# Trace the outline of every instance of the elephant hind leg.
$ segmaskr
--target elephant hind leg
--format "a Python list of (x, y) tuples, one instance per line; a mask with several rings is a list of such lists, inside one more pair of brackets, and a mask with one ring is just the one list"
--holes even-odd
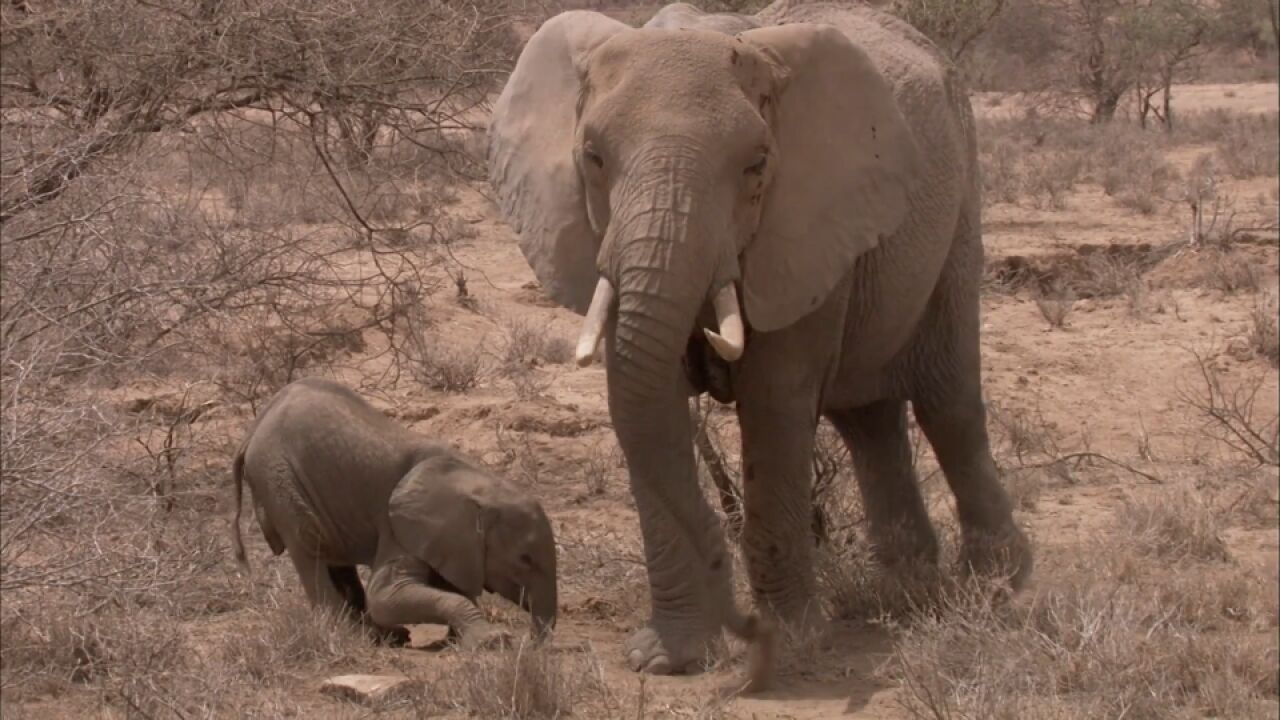
[(970, 392), (950, 399), (948, 403), (917, 402), (914, 406), (916, 416), (937, 457), (944, 475), (955, 497), (963, 540), (961, 563), (967, 569), (979, 574), (1008, 576), (1013, 587), (1018, 590), (1025, 584), (1032, 570), (1032, 555), (1029, 541), (1013, 520), (1011, 500), (1000, 482), (990, 449), (985, 420), (985, 407), (978, 392)]
[(863, 407), (826, 412), (826, 416), (840, 434), (851, 453), (856, 478), (869, 521), (873, 548), (877, 558), (886, 565), (893, 566), (920, 561), (937, 563), (938, 543), (927, 513), (913, 465), (910, 441), (907, 430), (906, 401), (882, 400)]
[(979, 287), (982, 270), (980, 201), (976, 196), (966, 201), (949, 255), (910, 353), (903, 377), (915, 415), (938, 460), (943, 473), (955, 497), (963, 540), (961, 565), (978, 573), (1008, 575), (1015, 589), (1024, 585), (1032, 570), (1032, 546), (1013, 520), (1011, 500), (1000, 482), (990, 447), (981, 385), (980, 306)]
[(313, 606), (333, 613), (337, 616), (349, 616), (351, 612), (348, 603), (346, 592), (336, 583), (330, 566), (315, 554), (292, 545), (288, 551), (309, 602)]

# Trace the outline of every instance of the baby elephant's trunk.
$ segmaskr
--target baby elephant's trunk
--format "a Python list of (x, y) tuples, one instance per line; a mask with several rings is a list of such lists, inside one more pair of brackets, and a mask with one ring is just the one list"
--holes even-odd
[(521, 604), (530, 614), (535, 638), (544, 639), (550, 635), (556, 624), (558, 599), (554, 579), (549, 587), (536, 587), (524, 595)]

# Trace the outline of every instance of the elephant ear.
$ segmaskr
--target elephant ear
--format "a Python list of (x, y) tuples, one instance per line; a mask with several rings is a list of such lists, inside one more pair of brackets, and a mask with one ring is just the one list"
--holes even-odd
[(580, 314), (586, 313), (598, 276), (596, 260), (600, 239), (588, 219), (582, 179), (574, 159), (577, 109), (586, 57), (600, 44), (628, 26), (599, 13), (571, 10), (549, 19), (529, 38), (493, 110), (489, 126), (488, 171), (504, 218), (518, 234), (520, 248), (546, 292), (554, 300)]
[(389, 524), (396, 541), (410, 554), (426, 563), (466, 596), (475, 598), (480, 595), (484, 587), (486, 531), (486, 498), (491, 489), (480, 474), (453, 457), (432, 458), (417, 464), (402, 478), (391, 495), (388, 505)]
[(743, 290), (747, 319), (756, 330), (769, 331), (786, 327), (819, 307), (860, 256), (877, 245), (881, 237), (892, 233), (905, 218), (911, 179), (917, 174), (918, 152), (910, 130), (899, 110), (890, 85), (862, 50), (834, 27), (815, 24), (792, 24), (745, 31), (738, 37), (759, 48), (774, 67), (773, 132), (777, 148), (774, 178), (766, 196), (757, 234), (745, 252)]

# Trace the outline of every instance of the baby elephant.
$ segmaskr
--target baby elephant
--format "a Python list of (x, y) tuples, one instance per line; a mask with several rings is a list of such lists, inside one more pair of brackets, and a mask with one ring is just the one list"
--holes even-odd
[[(551, 525), (539, 503), (520, 488), (475, 466), (447, 447), (429, 441), (396, 424), (347, 387), (328, 380), (309, 378), (291, 383), (276, 394), (255, 421), (233, 462), (235, 505), (232, 542), (237, 559), (247, 566), (239, 525), (243, 481), (249, 482), (259, 524), (274, 555), (287, 550), (312, 605), (344, 612), (395, 639), (406, 639), (405, 625), (421, 623), (448, 624), (450, 637), (465, 647), (491, 646), (509, 639), (506, 633), (487, 622), (475, 601), (484, 589), (500, 595), (528, 610), (539, 637), (554, 627), (557, 614), (556, 549)], [(367, 598), (354, 566), (372, 566)]]

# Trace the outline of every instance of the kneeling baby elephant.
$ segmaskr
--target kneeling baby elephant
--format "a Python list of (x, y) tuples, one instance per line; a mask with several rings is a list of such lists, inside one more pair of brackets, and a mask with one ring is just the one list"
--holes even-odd
[[(406, 639), (405, 625), (423, 623), (448, 624), (450, 637), (465, 647), (489, 646), (509, 639), (505, 632), (487, 622), (475, 601), (484, 589), (502, 596), (530, 612), (537, 636), (553, 629), (557, 612), (556, 550), (552, 527), (540, 504), (522, 489), (474, 465), (449, 448), (416, 435), (386, 417), (349, 388), (332, 381), (308, 377), (281, 388), (256, 419), (233, 461), (235, 504), (232, 539), (237, 560), (248, 565), (239, 529), (244, 481), (250, 485), (255, 512), (267, 542), (275, 556), (287, 550), (312, 605), (345, 613), (395, 639)], [(371, 566), (367, 598), (354, 566)]]

